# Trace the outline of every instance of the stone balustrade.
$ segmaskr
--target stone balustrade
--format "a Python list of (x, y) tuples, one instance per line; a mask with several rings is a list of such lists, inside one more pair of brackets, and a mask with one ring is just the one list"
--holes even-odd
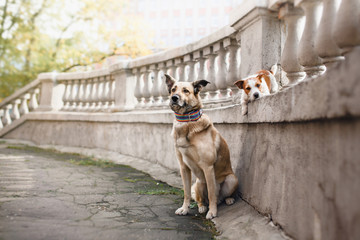
[[(63, 91), (61, 99), (61, 111), (69, 112), (100, 112), (137, 111), (168, 108), (168, 95), (163, 77), (164, 73), (170, 74), (181, 81), (191, 81), (205, 79), (210, 82), (206, 89), (201, 94), (205, 108), (237, 105), (241, 92), (232, 84), (236, 81), (261, 69), (268, 69), (275, 64), (280, 64), (282, 73), (278, 79), (282, 88), (293, 86), (304, 79), (309, 79), (319, 76), (345, 58), (347, 53), (360, 42), (360, 37), (358, 21), (359, 4), (358, 0), (272, 0), (268, 1), (243, 1), (241, 11), (235, 11), (231, 16), (231, 24), (196, 42), (187, 45), (148, 56), (116, 64), (107, 69), (87, 72), (65, 73), (58, 73), (49, 86), (53, 86), (56, 78), (56, 85), (63, 84)], [(26, 92), (16, 93), (2, 102), (0, 114), (2, 125), (9, 125), (11, 122), (37, 107), (40, 92), (39, 87), (25, 87)], [(53, 110), (52, 95), (47, 93), (47, 99), (43, 109)], [(51, 75), (45, 73), (45, 79)]]
[(28, 85), (18, 90), (13, 95), (9, 97), (4, 99), (0, 104), (0, 129), (4, 128), (4, 127), (9, 125), (13, 122), (18, 119), (22, 116), (28, 113), (37, 109), (39, 105), (40, 83), (39, 78)]

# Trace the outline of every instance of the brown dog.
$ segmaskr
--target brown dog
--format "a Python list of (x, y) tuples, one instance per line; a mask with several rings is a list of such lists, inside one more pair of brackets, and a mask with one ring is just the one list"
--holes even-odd
[(200, 213), (204, 213), (208, 210), (204, 204), (209, 203), (209, 210), (206, 216), (207, 219), (211, 219), (217, 216), (217, 204), (223, 200), (229, 205), (234, 203), (234, 198), (232, 197), (238, 186), (238, 180), (232, 170), (229, 150), (226, 142), (215, 128), (207, 115), (202, 114), (202, 105), (199, 93), (209, 82), (205, 80), (190, 82), (178, 82), (170, 76), (165, 73), (166, 82), (170, 96), (170, 107), (175, 113), (175, 118), (173, 126), (172, 135), (175, 141), (175, 146), (177, 158), (179, 162), (184, 190), (184, 201), (181, 208), (177, 209), (175, 213), (179, 215), (186, 215), (189, 209), (191, 194), (191, 171), (197, 178), (193, 188), (195, 195), (195, 201), (197, 202)]

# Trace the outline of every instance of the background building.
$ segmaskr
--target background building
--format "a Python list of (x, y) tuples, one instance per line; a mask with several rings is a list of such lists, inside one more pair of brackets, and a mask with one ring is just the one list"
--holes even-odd
[(205, 36), (210, 34), (229, 23), (229, 19), (230, 11), (242, 2), (242, 0), (224, 0), (222, 1), (214, 0), (137, 0), (131, 0), (129, 8), (128, 8), (131, 13), (144, 19), (154, 31), (154, 48), (166, 48), (180, 46), (197, 40)]

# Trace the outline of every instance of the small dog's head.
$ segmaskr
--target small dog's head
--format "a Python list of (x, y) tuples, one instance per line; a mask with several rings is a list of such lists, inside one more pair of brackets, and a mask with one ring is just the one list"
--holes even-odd
[(169, 105), (172, 110), (177, 113), (184, 114), (202, 108), (201, 97), (200, 99), (199, 93), (209, 82), (205, 80), (201, 80), (192, 82), (177, 82), (174, 78), (167, 74), (164, 74), (166, 83), (170, 96), (170, 101)]
[(234, 83), (239, 89), (243, 89), (246, 95), (247, 94), (248, 96), (250, 101), (252, 101), (261, 97), (265, 94), (269, 92), (269, 90), (271, 87), (270, 79), (269, 75), (272, 74), (271, 72), (266, 70), (261, 70), (263, 71), (260, 71), (255, 75), (250, 76), (243, 80), (239, 80)]

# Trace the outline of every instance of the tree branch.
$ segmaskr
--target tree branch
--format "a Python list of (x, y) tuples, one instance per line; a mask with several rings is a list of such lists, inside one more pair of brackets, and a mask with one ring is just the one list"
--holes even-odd
[(67, 72), (76, 67), (83, 66), (88, 66), (92, 64), (100, 62), (105, 59), (112, 56), (120, 56), (120, 54), (116, 54), (114, 49), (114, 51), (108, 54), (103, 56), (99, 59), (96, 61), (91, 62), (87, 63), (77, 63), (67, 67), (60, 71), (63, 72)]

